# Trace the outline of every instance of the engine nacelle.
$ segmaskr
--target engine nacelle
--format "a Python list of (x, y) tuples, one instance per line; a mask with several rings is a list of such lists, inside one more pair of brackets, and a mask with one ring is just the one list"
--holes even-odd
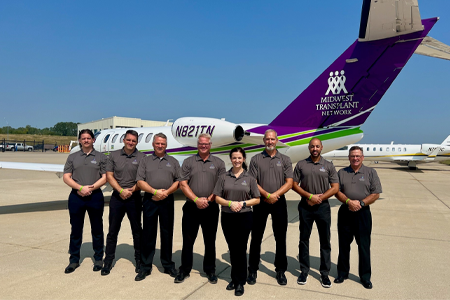
[(175, 121), (172, 126), (172, 135), (178, 142), (186, 146), (197, 147), (198, 136), (203, 133), (211, 134), (211, 141), (214, 147), (225, 145), (236, 142), (241, 141), (245, 134), (245, 132), (242, 126), (220, 119), (196, 117), (183, 117), (185, 118), (180, 118)]

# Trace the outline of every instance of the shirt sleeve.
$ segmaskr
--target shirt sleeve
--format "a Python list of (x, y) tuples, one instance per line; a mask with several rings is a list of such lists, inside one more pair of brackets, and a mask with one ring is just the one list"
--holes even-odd
[(146, 165), (145, 160), (146, 162), (147, 157), (143, 157), (145, 158), (141, 159), (138, 167), (136, 179), (136, 182), (140, 180), (145, 181), (146, 181)]
[(215, 185), (213, 192), (214, 195), (221, 197), (223, 197), (223, 193), (224, 177), (222, 174), (218, 179)]
[(114, 172), (114, 162), (113, 155), (114, 154), (110, 153), (107, 158), (106, 167), (106, 172)]
[(174, 165), (175, 173), (174, 182), (180, 180), (180, 166), (178, 160), (174, 159)]
[(102, 157), (100, 163), (100, 170), (99, 170), (101, 175), (106, 174), (106, 167), (107, 161), (108, 159), (106, 155), (102, 154), (101, 153)]
[(226, 173), (225, 165), (224, 161), (220, 159), (220, 163), (221, 162), (219, 167), (218, 174), (220, 176)]
[(71, 154), (67, 159), (67, 160), (64, 167), (64, 174), (68, 173), (72, 173), (73, 175), (73, 157)]
[(291, 161), (290, 157), (286, 156), (285, 155), (283, 160), (284, 164), (284, 173), (285, 179), (289, 178), (293, 178), (292, 162)]
[(258, 175), (258, 169), (255, 157), (252, 157), (251, 161), (250, 162), (249, 169), (248, 171), (251, 176), (257, 180), (258, 180), (257, 173)]
[(344, 168), (340, 170), (339, 170), (337, 174), (338, 174), (339, 184), (339, 191), (343, 192), (344, 184), (343, 186), (344, 182), (343, 178), (344, 174)]
[(256, 179), (252, 178), (250, 181), (250, 193), (253, 199), (254, 198), (258, 198), (260, 197), (260, 193), (257, 184)]
[(329, 163), (329, 183), (339, 183), (339, 179), (335, 168), (333, 164)]
[(382, 188), (380, 180), (375, 169), (371, 169), (370, 184), (370, 193), (373, 194), (378, 194), (382, 193)]
[(179, 181), (187, 181), (190, 179), (191, 175), (191, 167), (189, 161), (189, 159), (186, 159), (183, 163), (181, 168), (180, 169)]
[(300, 160), (296, 165), (293, 172), (293, 181), (299, 183), (301, 182), (301, 175)]

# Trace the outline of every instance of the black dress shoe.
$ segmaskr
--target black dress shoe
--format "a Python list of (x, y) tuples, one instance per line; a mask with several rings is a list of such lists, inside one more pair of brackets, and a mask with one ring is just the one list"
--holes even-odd
[(186, 274), (180, 270), (174, 280), (174, 283), (181, 283), (187, 278), (191, 275), (187, 274)]
[(109, 275), (112, 268), (112, 262), (104, 262), (103, 268), (101, 270), (101, 275), (104, 276)]
[(66, 267), (64, 272), (67, 274), (71, 273), (75, 271), (75, 269), (79, 267), (79, 263), (71, 263)]
[(178, 274), (178, 272), (175, 267), (171, 267), (173, 268), (168, 268), (164, 269), (164, 273), (169, 274), (170, 276), (175, 278)]
[(240, 284), (237, 284), (237, 285), (235, 289), (235, 296), (242, 296), (244, 293), (244, 286)]
[(103, 262), (102, 260), (98, 260), (94, 262), (93, 271), (96, 272), (101, 270), (103, 266)]
[(140, 260), (136, 260), (135, 273), (139, 273), (141, 265), (141, 261)]
[(215, 273), (206, 273), (208, 280), (211, 284), (216, 284), (218, 280), (218, 279)]
[(336, 279), (335, 277), (334, 283), (335, 283), (339, 284), (344, 282), (345, 279), (347, 279), (349, 278), (341, 275), (339, 275)]
[(143, 280), (148, 276), (151, 274), (151, 269), (149, 270), (143, 270), (141, 269), (138, 273), (135, 278), (135, 281), (139, 281)]
[(286, 285), (287, 283), (287, 279), (285, 275), (285, 272), (283, 271), (278, 271), (276, 274), (276, 278), (279, 285)]
[(361, 280), (362, 285), (367, 289), (372, 289), (373, 287), (372, 283), (370, 282), (372, 281), (369, 281)]
[(258, 272), (249, 272), (247, 279), (247, 283), (250, 285), (254, 285), (256, 283), (257, 273)]
[(232, 281), (227, 285), (226, 290), (235, 290), (235, 285), (233, 281)]

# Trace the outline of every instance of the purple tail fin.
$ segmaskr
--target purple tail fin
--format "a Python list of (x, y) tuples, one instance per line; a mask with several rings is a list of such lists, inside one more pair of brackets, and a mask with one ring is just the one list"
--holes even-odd
[(426, 36), (438, 19), (434, 18), (422, 20), (423, 30), (416, 32), (383, 39), (368, 41), (357, 40), (281, 113), (268, 125), (272, 126), (282, 126), (312, 128), (320, 128), (332, 126), (357, 126), (363, 124), (419, 45)]

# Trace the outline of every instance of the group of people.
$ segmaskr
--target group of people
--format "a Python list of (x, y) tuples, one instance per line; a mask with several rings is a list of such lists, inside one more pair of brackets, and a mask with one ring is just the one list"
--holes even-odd
[[(112, 152), (107, 156), (95, 150), (93, 146), (95, 140), (92, 131), (86, 129), (79, 132), (80, 151), (69, 155), (64, 170), (63, 181), (72, 188), (68, 204), (71, 227), (69, 252), (70, 262), (64, 273), (72, 273), (79, 265), (84, 219), (86, 210), (90, 219), (94, 253), (94, 271), (101, 271), (101, 275), (108, 275), (113, 267), (118, 235), (125, 213), (129, 219), (132, 232), (136, 265), (136, 281), (141, 281), (151, 274), (156, 244), (158, 221), (160, 228), (160, 257), (164, 272), (175, 278), (174, 283), (180, 283), (189, 277), (193, 264), (193, 248), (200, 226), (202, 230), (205, 248), (203, 262), (203, 269), (210, 283), (217, 283), (215, 243), (219, 217), (219, 206), (221, 211), (221, 226), (229, 249), (231, 266), (231, 280), (225, 289), (235, 291), (236, 296), (243, 295), (245, 283), (252, 285), (256, 283), (260, 260), (262, 241), (269, 213), (272, 219), (272, 227), (276, 244), (274, 265), (278, 284), (286, 285), (287, 256), (286, 239), (288, 216), (285, 193), (292, 189), (302, 197), (298, 206), (300, 223), (299, 257), (301, 273), (296, 283), (305, 285), (310, 271), (309, 241), (314, 221), (318, 229), (320, 244), (320, 265), (321, 283), (323, 287), (331, 287), (329, 276), (331, 264), (330, 254), (331, 250), (330, 235), (331, 217), (329, 199), (333, 194), (342, 203), (338, 213), (339, 254), (338, 261), (338, 275), (333, 282), (341, 283), (348, 278), (350, 267), (349, 261), (350, 245), (355, 238), (359, 251), (359, 276), (364, 288), (372, 288), (370, 260), (370, 239), (372, 224), (369, 205), (377, 200), (381, 191), (381, 184), (375, 170), (363, 165), (363, 149), (356, 146), (349, 150), (350, 165), (337, 172), (332, 164), (321, 157), (322, 141), (314, 137), (309, 143), (310, 157), (298, 162), (293, 171), (290, 158), (276, 150), (277, 133), (270, 129), (265, 132), (263, 140), (266, 149), (252, 158), (247, 169), (245, 151), (239, 147), (232, 148), (229, 155), (232, 166), (227, 172), (224, 161), (210, 153), (212, 136), (202, 133), (198, 138), (198, 153), (186, 159), (181, 166), (177, 160), (166, 153), (167, 138), (162, 132), (153, 136), (153, 153), (147, 156), (137, 150), (138, 132), (129, 129), (124, 136), (124, 148)], [(172, 258), (174, 215), (174, 193), (179, 187), (187, 198), (183, 206), (181, 267), (177, 270)], [(110, 202), (109, 227), (104, 254), (103, 216), (104, 200), (100, 187), (107, 182), (114, 188)], [(248, 265), (247, 260), (247, 244), (251, 235)]]

